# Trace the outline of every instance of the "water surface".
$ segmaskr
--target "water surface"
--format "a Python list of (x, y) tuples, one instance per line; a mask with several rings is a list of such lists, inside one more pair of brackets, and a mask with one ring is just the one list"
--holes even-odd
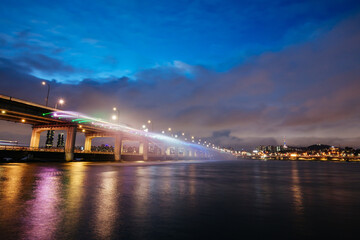
[(355, 163), (277, 161), (239, 160), (235, 161), (200, 161), (133, 163), (90, 163), (82, 162), (60, 163), (14, 163), (0, 164), (0, 239), (215, 239), (310, 239), (330, 237), (358, 239), (360, 223), (360, 165)]

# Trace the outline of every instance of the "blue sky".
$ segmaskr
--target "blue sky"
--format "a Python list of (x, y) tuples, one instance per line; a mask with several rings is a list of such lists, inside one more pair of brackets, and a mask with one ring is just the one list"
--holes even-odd
[(9, 58), (15, 58), (34, 51), (59, 60), (73, 67), (75, 71), (71, 75), (67, 72), (63, 73), (47, 72), (36, 69), (33, 74), (40, 77), (53, 78), (59, 81), (79, 81), (85, 78), (107, 78), (113, 76), (132, 76), (138, 71), (156, 66), (171, 65), (175, 60), (194, 65), (201, 65), (220, 71), (224, 71), (252, 57), (267, 51), (278, 51), (290, 45), (306, 41), (329, 29), (341, 19), (356, 12), (360, 4), (356, 1), (85, 1), (15, 1), (2, 2), (0, 11), (1, 19), (2, 41), (18, 42), (16, 47), (10, 45), (1, 49), (2, 55)]
[(307, 144), (311, 140), (331, 144), (348, 143), (354, 146), (360, 141), (360, 101), (358, 91), (360, 73), (358, 69), (360, 62), (360, 2), (348, 0), (290, 1), (112, 1), (20, 1), (0, 2), (0, 93), (42, 103), (44, 90), (39, 82), (46, 80), (52, 83), (50, 103), (54, 104), (59, 96), (67, 99), (67, 108), (91, 114), (111, 115), (111, 105), (115, 105), (122, 109), (121, 120), (139, 127), (149, 119), (154, 120), (159, 131), (166, 126), (206, 138), (217, 138), (219, 144), (234, 144), (238, 146), (281, 142), (284, 135), (288, 136), (289, 144)]

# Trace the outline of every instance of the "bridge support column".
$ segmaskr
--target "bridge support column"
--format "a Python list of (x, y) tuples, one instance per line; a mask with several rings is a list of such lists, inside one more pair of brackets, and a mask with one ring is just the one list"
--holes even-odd
[(160, 157), (163, 157), (165, 161), (166, 159), (166, 147), (164, 145), (160, 145), (161, 153), (160, 152)]
[(191, 157), (189, 158), (193, 157), (193, 153), (191, 149), (189, 149), (188, 152), (188, 157)]
[(85, 135), (85, 143), (84, 150), (87, 152), (91, 152), (91, 146), (93, 137), (88, 135)]
[(121, 161), (121, 157), (122, 141), (122, 136), (120, 135), (116, 135), (115, 138), (114, 156), (115, 161)]
[(140, 143), (139, 148), (139, 154), (142, 154), (143, 155), (143, 159), (144, 161), (148, 160), (148, 151), (149, 145), (147, 140), (145, 139), (144, 138), (143, 142)]
[(65, 148), (65, 160), (68, 161), (72, 161), (74, 158), (75, 138), (76, 140), (76, 126), (72, 126), (67, 128), (67, 134)]
[(37, 129), (33, 129), (32, 132), (31, 140), (30, 143), (30, 147), (33, 148), (37, 148), (39, 147), (40, 137), (41, 131)]
[(165, 151), (165, 155), (170, 156), (171, 154), (171, 147), (167, 146)]
[(148, 156), (149, 144), (147, 140), (144, 140), (143, 143), (143, 160), (146, 161), (148, 160)]
[(175, 159), (178, 160), (179, 158), (179, 148), (177, 147), (175, 147)]

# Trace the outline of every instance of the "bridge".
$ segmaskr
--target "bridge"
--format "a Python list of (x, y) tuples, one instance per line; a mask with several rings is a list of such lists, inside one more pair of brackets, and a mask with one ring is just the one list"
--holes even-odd
[[(69, 111), (65, 111), (18, 99), (8, 96), (0, 95), (0, 120), (4, 120), (19, 123), (32, 125), (32, 134), (29, 148), (25, 149), (32, 151), (39, 151), (40, 136), (41, 132), (49, 130), (62, 130), (66, 131), (66, 139), (64, 149), (64, 157), (66, 161), (74, 160), (75, 146), (75, 142), (77, 134), (85, 134), (84, 150), (80, 152), (86, 154), (91, 154), (92, 139), (97, 138), (110, 137), (115, 139), (114, 151), (113, 152), (115, 161), (120, 161), (123, 155), (141, 155), (144, 160), (148, 160), (149, 156), (160, 158), (164, 158), (171, 156), (176, 159), (187, 158), (208, 158), (215, 155), (221, 154), (220, 150), (212, 146), (206, 147), (189, 142), (184, 141), (161, 134), (154, 133), (132, 128), (126, 125), (111, 123), (76, 112)], [(128, 141), (134, 141), (139, 143), (139, 149), (138, 153), (127, 153), (124, 149), (124, 143)], [(51, 153), (52, 149), (40, 149)], [(149, 152), (150, 146), (157, 151)]]

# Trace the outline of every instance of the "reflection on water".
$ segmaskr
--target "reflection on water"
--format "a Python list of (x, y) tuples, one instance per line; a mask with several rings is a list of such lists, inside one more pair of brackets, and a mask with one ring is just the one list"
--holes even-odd
[(135, 179), (136, 185), (135, 183), (135, 188), (133, 192), (134, 196), (133, 201), (134, 199), (134, 212), (133, 214), (141, 219), (142, 218), (147, 215), (148, 210), (149, 206), (150, 188), (150, 182), (151, 180), (150, 175), (151, 167), (140, 167), (136, 169), (136, 174), (137, 178)]
[(28, 185), (25, 179), (24, 182), (24, 175), (26, 170), (26, 166), (18, 166), (11, 164), (6, 168), (0, 168), (0, 224), (0, 232), (6, 234), (15, 238), (18, 234), (10, 229), (1, 227), (7, 225), (11, 226), (15, 226), (19, 224), (20, 219), (13, 216), (21, 216), (21, 209), (19, 206), (22, 202), (24, 188)]
[(59, 198), (61, 187), (62, 187), (57, 176), (58, 173), (56, 168), (46, 168), (44, 167), (39, 169), (38, 178), (35, 183), (34, 195), (34, 199), (31, 200), (24, 203), (28, 206), (26, 216), (23, 221), (25, 231), (24, 232), (23, 238), (30, 239), (49, 239), (53, 238), (56, 230), (56, 226), (61, 218), (61, 210), (60, 212), (58, 206), (60, 203)]
[(360, 165), (352, 163), (271, 161), (242, 160), (240, 161), (206, 161), (135, 163), (87, 163), (83, 162), (63, 163), (0, 164), (0, 227), (1, 239), (204, 239), (208, 238), (229, 239), (273, 239), (297, 239), (326, 237), (349, 238), (356, 235), (360, 219), (359, 209), (360, 195)]
[(108, 239), (110, 238), (114, 228), (117, 215), (120, 214), (118, 207), (118, 197), (121, 193), (117, 191), (118, 180), (117, 176), (117, 172), (114, 171), (110, 172), (104, 172), (100, 174), (99, 184), (97, 193), (95, 207), (96, 205), (95, 214), (95, 230), (97, 239)]
[(71, 235), (76, 231), (75, 227), (79, 225), (79, 220), (81, 208), (84, 200), (84, 183), (86, 167), (86, 164), (82, 162), (73, 162), (66, 168), (67, 172), (66, 176), (63, 177), (64, 183), (64, 204), (65, 214), (62, 220), (62, 227), (64, 228), (64, 232)]
[(303, 207), (303, 202), (301, 189), (299, 176), (298, 173), (297, 164), (295, 161), (292, 165), (292, 171), (291, 169), (292, 176), (292, 180), (293, 184), (291, 188), (292, 192), (293, 190), (293, 195), (294, 199), (293, 201), (295, 206), (295, 210), (298, 215), (302, 215), (304, 210)]
[(22, 184), (22, 179), (24, 172), (25, 169), (22, 167), (10, 166), (9, 168), (5, 169), (3, 169), (2, 174), (2, 178), (6, 178), (9, 177), (7, 183), (2, 186), (1, 186), (3, 190), (3, 196), (5, 201), (9, 207), (14, 205), (18, 199), (19, 197), (19, 191), (21, 190)]

